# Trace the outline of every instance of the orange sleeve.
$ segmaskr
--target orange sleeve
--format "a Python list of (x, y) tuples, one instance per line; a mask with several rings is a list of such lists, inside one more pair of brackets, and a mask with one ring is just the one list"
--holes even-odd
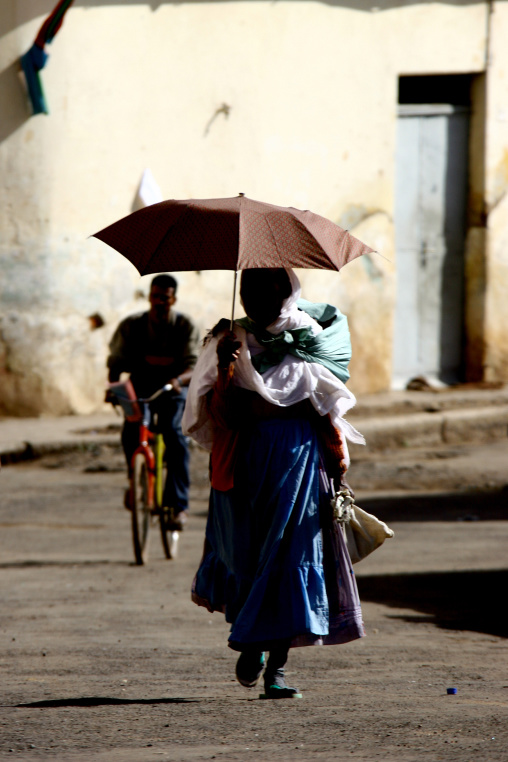
[(329, 413), (328, 415), (320, 416), (317, 423), (318, 435), (327, 471), (330, 477), (336, 480), (347, 471), (347, 466), (344, 451), (341, 432), (333, 426)]
[(236, 461), (236, 455), (239, 432), (238, 424), (239, 420), (234, 402), (233, 364), (227, 369), (219, 368), (217, 381), (207, 398), (207, 410), (214, 427), (214, 434), (211, 458), (211, 486), (220, 491), (226, 491), (234, 487), (234, 472)]
[(218, 377), (212, 390), (208, 393), (206, 401), (207, 407), (207, 412), (215, 427), (223, 429), (230, 429), (235, 428), (235, 416), (233, 411), (234, 401), (234, 386), (232, 381), (234, 369), (232, 365), (227, 369), (218, 368)]

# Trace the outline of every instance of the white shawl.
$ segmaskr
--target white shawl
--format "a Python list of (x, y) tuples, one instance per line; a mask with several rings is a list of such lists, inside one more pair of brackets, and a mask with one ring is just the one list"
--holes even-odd
[[(268, 369), (262, 375), (255, 370), (250, 357), (263, 351), (253, 335), (246, 332), (240, 325), (234, 324), (234, 332), (242, 344), (239, 357), (235, 364), (233, 380), (237, 386), (256, 392), (269, 403), (283, 407), (289, 406), (308, 399), (320, 415), (330, 414), (333, 425), (343, 433), (345, 456), (348, 466), (350, 461), (345, 439), (360, 444), (365, 444), (364, 438), (343, 416), (356, 404), (356, 398), (333, 373), (318, 363), (311, 363), (287, 354), (279, 364)], [(217, 344), (222, 335), (208, 339), (199, 357), (190, 384), (182, 422), (183, 431), (206, 449), (211, 450), (213, 439), (212, 425), (206, 411), (205, 396), (217, 381)], [(292, 294), (283, 303), (280, 316), (266, 329), (275, 335), (295, 327), (311, 326), (316, 333), (322, 330), (318, 323), (296, 306), (296, 302), (300, 295), (300, 284), (294, 271), (287, 269), (293, 289)]]

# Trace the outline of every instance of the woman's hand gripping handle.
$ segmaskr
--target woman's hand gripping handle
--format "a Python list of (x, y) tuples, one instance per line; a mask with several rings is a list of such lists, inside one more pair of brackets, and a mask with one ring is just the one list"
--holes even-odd
[(229, 331), (222, 336), (217, 345), (218, 367), (221, 369), (229, 369), (230, 365), (239, 359), (241, 348), (241, 343), (233, 332)]

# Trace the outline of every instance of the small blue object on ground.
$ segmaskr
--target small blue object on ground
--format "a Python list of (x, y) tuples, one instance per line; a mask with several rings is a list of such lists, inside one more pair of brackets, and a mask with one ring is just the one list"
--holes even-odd
[(447, 688), (447, 694), (452, 695), (458, 694), (457, 693), (457, 688), (451, 687), (453, 688)]

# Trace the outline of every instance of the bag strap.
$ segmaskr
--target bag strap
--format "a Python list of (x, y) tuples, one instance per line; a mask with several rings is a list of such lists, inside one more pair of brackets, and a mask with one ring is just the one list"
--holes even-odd
[(341, 524), (349, 523), (353, 515), (354, 508), (353, 510), (354, 499), (348, 489), (344, 489), (334, 494), (330, 501), (334, 520)]

